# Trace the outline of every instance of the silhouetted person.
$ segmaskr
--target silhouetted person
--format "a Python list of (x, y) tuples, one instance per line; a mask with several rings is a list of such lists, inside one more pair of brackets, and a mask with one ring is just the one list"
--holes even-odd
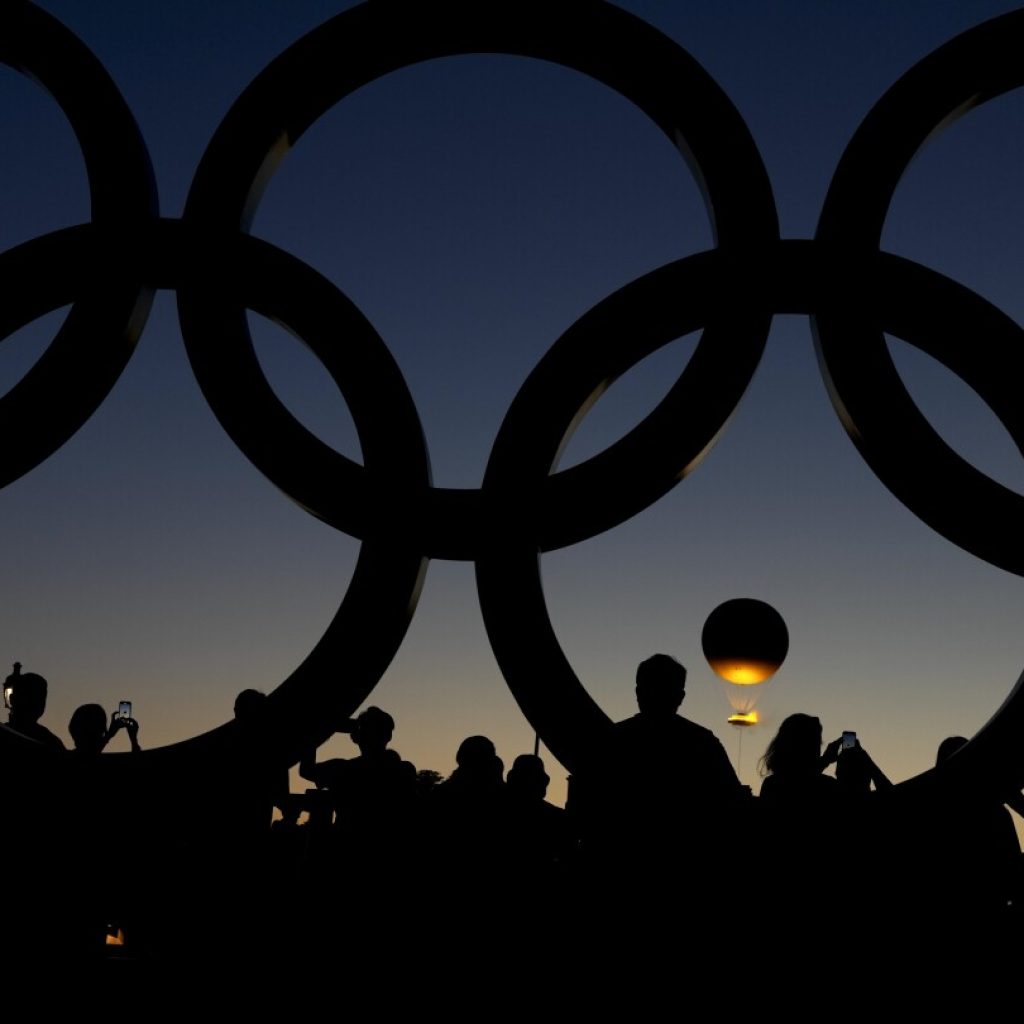
[(492, 741), (485, 736), (471, 736), (461, 742), (456, 754), (456, 769), (441, 787), (449, 799), (456, 799), (471, 802), (488, 802), (501, 796), (504, 786), (503, 778), (504, 768)]
[(759, 860), (766, 883), (762, 888), (764, 901), (774, 914), (785, 914), (802, 921), (822, 913), (829, 904), (844, 905), (837, 895), (845, 882), (848, 831), (840, 828), (839, 789), (835, 778), (823, 772), (836, 761), (841, 739), (830, 742), (822, 753), (823, 732), (819, 718), (798, 712), (784, 719), (760, 761), (763, 778), (759, 800), (761, 827)]
[[(933, 863), (937, 885), (944, 898), (943, 909), (951, 921), (999, 926), (1007, 916), (1009, 900), (1019, 885), (1020, 848), (1013, 822), (1000, 794), (977, 789), (969, 784), (947, 784), (944, 788), (944, 801), (932, 810), (934, 832), (927, 855)], [(940, 768), (968, 743), (967, 738), (956, 736), (945, 739), (937, 750), (936, 767)]]
[(245, 689), (236, 696), (233, 707), (238, 739), (237, 758), (231, 772), (229, 800), (224, 812), (230, 828), (240, 843), (263, 842), (269, 834), (275, 806), (284, 809), (289, 793), (288, 766), (277, 763), (269, 751), (268, 739), (273, 726), (269, 716), (269, 697), (256, 689)]
[(500, 955), (501, 934), (495, 929), (495, 921), (504, 920), (521, 895), (513, 862), (515, 852), (509, 841), (510, 816), (503, 764), (491, 739), (477, 734), (462, 741), (456, 753), (456, 768), (448, 778), (432, 789), (426, 802), (425, 855), (426, 873), (431, 883), (420, 892), (424, 918), (441, 922), (443, 942), (449, 956), (465, 970), (482, 959), (492, 962)]
[(416, 799), (416, 771), (414, 766), (389, 747), (395, 727), (393, 717), (372, 705), (345, 726), (359, 750), (358, 757), (316, 762), (313, 752), (301, 760), (299, 768), (300, 775), (330, 793), (335, 816), (335, 826), (343, 845), (344, 856), (365, 862), (373, 860), (378, 866), (409, 856), (405, 846)]
[(267, 884), (288, 886), (293, 880), (276, 878), (268, 882), (275, 867), (271, 834), (274, 807), (287, 804), (288, 766), (275, 742), (271, 698), (256, 689), (239, 691), (233, 703), (234, 720), (224, 731), (222, 752), (206, 791), (196, 792), (194, 778), (179, 793), (190, 802), (181, 806), (182, 819), (171, 838), (171, 844), (188, 828), (187, 839), (176, 851), (168, 842), (169, 855), (164, 870), (168, 878), (160, 894), (161, 938), (173, 947), (192, 943), (196, 917), (239, 960), (263, 953), (271, 939), (281, 902), (265, 896)]
[(820, 720), (812, 715), (797, 713), (789, 716), (782, 722), (777, 733), (770, 742), (761, 760), (761, 770), (765, 777), (760, 790), (760, 798), (763, 803), (795, 808), (800, 814), (813, 814), (822, 806), (829, 806), (837, 796), (836, 779), (822, 773), (837, 760), (841, 739), (833, 740), (822, 753), (823, 732)]
[(319, 763), (312, 752), (301, 760), (299, 768), (299, 775), (318, 786), (353, 798), (359, 790), (360, 802), (371, 799), (375, 789), (381, 798), (387, 800), (397, 792), (406, 797), (415, 792), (416, 769), (389, 746), (394, 733), (394, 721), (391, 715), (372, 705), (346, 725), (343, 731), (347, 731), (360, 752), (358, 757), (350, 759), (334, 759)]
[(550, 780), (542, 760), (539, 756), (531, 754), (523, 754), (516, 757), (506, 779), (507, 791), (511, 797), (525, 803), (545, 802), (544, 800)]
[(11, 686), (10, 701), (9, 728), (52, 749), (65, 750), (63, 742), (54, 734), (39, 722), (45, 710), (47, 698), (48, 685), (45, 678), (35, 673), (23, 673), (7, 679)]
[(75, 752), (93, 755), (101, 753), (113, 737), (122, 729), (127, 733), (132, 752), (139, 752), (141, 748), (138, 741), (139, 724), (135, 719), (123, 717), (116, 712), (112, 713), (108, 724), (105, 710), (99, 704), (85, 704), (76, 709), (71, 718), (68, 727), (74, 746)]
[(485, 879), (491, 884), (503, 869), (509, 851), (505, 839), (508, 818), (503, 764), (491, 739), (480, 735), (468, 737), (461, 743), (456, 754), (456, 768), (449, 778), (434, 789), (430, 803), (432, 837), (435, 857), (439, 858), (439, 870), (462, 887), (471, 886), (474, 879)]
[(377, 707), (369, 707), (342, 727), (359, 749), (359, 756), (316, 762), (313, 751), (300, 761), (299, 774), (319, 787), (334, 818), (334, 826), (317, 826), (310, 872), (314, 894), (309, 901), (311, 930), (330, 943), (338, 915), (357, 921), (363, 951), (394, 943), (394, 915), (409, 911), (410, 894), (417, 880), (414, 839), (417, 824), (416, 768), (389, 747), (396, 726), (392, 717)]
[[(869, 793), (873, 784), (876, 790), (890, 788), (892, 784), (856, 739), (849, 749), (843, 749), (841, 737), (830, 742), (822, 752), (823, 735), (820, 720), (807, 714), (795, 713), (784, 720), (761, 760), (762, 774), (767, 775), (762, 784), (760, 796), (764, 804), (792, 806), (809, 814), (839, 797), (856, 799)], [(834, 763), (836, 767), (836, 779), (822, 773)]]
[[(734, 863), (745, 850), (741, 833), (753, 799), (739, 781), (720, 741), (711, 731), (678, 714), (686, 692), (686, 668), (669, 655), (657, 654), (640, 663), (636, 672), (637, 715), (609, 726), (580, 760), (571, 780), (570, 814), (580, 837), (580, 885), (575, 902), (583, 938), (614, 933), (623, 943), (617, 953), (642, 958), (653, 954), (658, 942), (647, 916), (654, 905), (666, 921), (685, 917), (687, 932), (695, 936), (719, 918), (718, 901), (735, 876)], [(598, 910), (586, 892), (611, 885), (610, 895)], [(607, 950), (594, 946), (587, 954), (606, 958)]]
[[(107, 714), (100, 704), (84, 704), (73, 712), (68, 727), (74, 746), (64, 759), (57, 804), (63, 847), (75, 850), (61, 871), (63, 913), (67, 918), (72, 942), (81, 954), (96, 956), (102, 954), (107, 925), (114, 921), (133, 932), (139, 881), (146, 874), (140, 870), (138, 851), (141, 841), (138, 818), (141, 791), (125, 773), (112, 772), (112, 762), (118, 760), (101, 754), (111, 739), (122, 729), (128, 733), (133, 753), (140, 752), (137, 721), (113, 713), (108, 721)], [(96, 881), (105, 877), (116, 878), (117, 884), (109, 887)]]
[[(879, 906), (886, 898), (877, 869), (879, 840), (877, 810), (871, 797), (871, 786), (888, 789), (892, 785), (858, 743), (844, 751), (841, 737), (831, 741), (822, 753), (823, 734), (819, 718), (798, 712), (785, 718), (761, 760), (762, 772), (767, 774), (760, 792), (764, 876), (773, 880), (765, 891), (766, 902), (778, 901), (777, 912), (800, 915), (825, 913), (830, 905), (855, 905), (864, 909), (868, 900)], [(823, 773), (831, 764), (836, 764), (836, 779)]]
[(10, 711), (8, 725), (0, 727), (3, 743), (4, 798), (0, 803), (0, 833), (5, 877), (10, 882), (4, 895), (0, 926), (5, 948), (15, 955), (26, 948), (43, 949), (58, 955), (74, 942), (65, 925), (61, 868), (66, 849), (62, 834), (61, 771), (64, 747), (60, 739), (38, 722), (46, 706), (47, 682), (41, 675), (21, 672), (19, 663), (5, 682)]
[(720, 741), (711, 731), (677, 714), (685, 695), (686, 669), (672, 657), (659, 653), (639, 664), (636, 675), (637, 715), (612, 726), (604, 740), (591, 755), (574, 784), (574, 804), (579, 793), (588, 840), (627, 860), (668, 860), (684, 851), (688, 857), (717, 842), (713, 831), (746, 796)]
[(510, 868), (521, 878), (534, 885), (548, 885), (556, 879), (556, 873), (567, 869), (573, 850), (573, 845), (564, 810), (544, 800), (550, 780), (541, 757), (531, 754), (524, 754), (517, 757), (507, 775), (505, 792), (509, 818), (508, 839)]
[(639, 664), (636, 675), (636, 696), (639, 712), (631, 718), (614, 725), (616, 743), (629, 764), (624, 766), (636, 779), (659, 791), (658, 799), (671, 803), (682, 800), (685, 804), (714, 803), (741, 798), (745, 793), (722, 745), (713, 732), (677, 714), (685, 695), (686, 669), (669, 655), (657, 654)]

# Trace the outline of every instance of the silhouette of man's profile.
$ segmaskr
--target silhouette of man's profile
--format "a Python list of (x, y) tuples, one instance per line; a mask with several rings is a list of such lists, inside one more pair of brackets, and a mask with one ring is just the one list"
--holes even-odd
[(667, 811), (678, 804), (714, 803), (739, 797), (743, 790), (721, 743), (712, 731), (679, 715), (677, 711), (685, 699), (686, 668), (668, 654), (656, 654), (639, 664), (636, 674), (637, 715), (615, 724), (612, 733), (612, 746), (619, 771), (634, 783), (632, 799), (647, 802), (647, 793)]
[(64, 744), (57, 736), (39, 722), (45, 710), (48, 692), (47, 679), (35, 673), (20, 673), (7, 679), (11, 685), (10, 698), (10, 711), (8, 725), (10, 729), (53, 749), (64, 750)]
[(685, 836), (686, 849), (692, 852), (694, 835), (703, 843), (709, 839), (708, 826), (723, 812), (728, 812), (745, 794), (720, 741), (711, 731), (677, 714), (685, 695), (686, 669), (672, 657), (658, 653), (639, 664), (636, 675), (637, 715), (614, 724), (594, 751), (579, 779), (584, 829), (602, 853), (632, 859), (678, 852)]

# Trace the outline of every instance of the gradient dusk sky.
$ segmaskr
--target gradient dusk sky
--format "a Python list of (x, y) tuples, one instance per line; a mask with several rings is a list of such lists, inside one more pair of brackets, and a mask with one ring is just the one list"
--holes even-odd
[[(477, 487), (498, 425), (525, 376), (566, 327), (603, 297), (650, 269), (712, 245), (698, 186), (664, 135), (626, 100), (585, 76), (535, 60), (470, 55), (413, 66), (364, 87), (315, 124), (290, 153), (267, 190), (252, 229), (332, 279), (364, 311), (396, 356), (420, 411), (438, 484)], [(543, 558), (551, 616), (572, 665), (610, 717), (632, 714), (635, 663), (656, 650), (675, 654), (691, 671), (684, 714), (714, 729), (735, 761), (739, 736), (725, 724), (730, 704), (700, 653), (701, 625), (714, 606), (731, 597), (756, 596), (778, 607), (791, 631), (790, 655), (759, 701), (764, 722), (743, 734), (742, 779), (757, 788), (756, 761), (783, 717), (798, 710), (820, 716), (828, 739), (851, 728), (894, 781), (927, 769), (944, 736), (974, 733), (998, 707), (1024, 666), (1024, 581), (982, 562), (934, 533), (889, 493), (862, 461), (829, 404), (805, 317), (777, 316), (762, 364), (729, 426), (701, 466), (666, 497), (621, 527)], [(0, 655), (50, 679), (49, 726), (60, 735), (78, 703), (133, 700), (145, 747), (173, 743), (225, 722), (240, 688), (274, 689), (316, 643), (345, 592), (359, 544), (309, 516), (265, 480), (221, 431), (186, 362), (171, 293), (161, 292), (133, 360), (101, 408), (60, 451), (0, 494), (0, 523), (5, 539)], [(784, 238), (811, 236), (837, 159), (862, 118), (893, 81), (938, 45), (1014, 4), (944, 0), (865, 0), (855, 3), (630, 0), (620, 5), (676, 40), (719, 82), (748, 124), (772, 179)], [(42, 4), (93, 49), (122, 91), (151, 150), (164, 216), (179, 216), (199, 156), (231, 103), (269, 60), (348, 3), (280, 0), (47, 0)], [(944, 272), (1024, 321), (1023, 95), (1011, 93), (969, 114), (923, 150), (899, 186), (884, 236), (884, 247)], [(395, 747), (419, 767), (450, 772), (459, 740), (474, 732), (492, 736), (507, 766), (534, 738), (505, 686), (484, 634), (470, 563), (433, 562), (406, 642), (370, 700), (396, 716)], [(9, 155), (0, 167), (2, 248), (90, 217), (82, 160), (61, 111), (38, 86), (5, 67), (0, 75), (0, 115)], [(924, 354), (892, 339), (893, 355), (915, 399), (950, 444), (986, 473), (1020, 492), (1024, 473), (1011, 439), (968, 387)], [(252, 315), (259, 357), (278, 395), (321, 438), (358, 459), (352, 420), (327, 375), (292, 336)], [(605, 448), (659, 399), (693, 350), (694, 336), (675, 341), (616, 383), (597, 404), (567, 449), (563, 465)], [(55, 312), (9, 338), (0, 349), (0, 391), (12, 386), (43, 350), (64, 312)], [(553, 799), (564, 799), (564, 771), (549, 761)], [(339, 736), (320, 755), (346, 756), (355, 749)]]

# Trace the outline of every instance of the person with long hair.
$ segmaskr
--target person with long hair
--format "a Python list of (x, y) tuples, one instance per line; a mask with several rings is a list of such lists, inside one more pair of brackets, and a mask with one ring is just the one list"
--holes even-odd
[[(871, 791), (889, 788), (892, 784), (854, 737), (852, 746), (842, 750), (842, 738), (832, 740), (822, 752), (823, 732), (819, 718), (797, 712), (785, 719), (760, 760), (761, 773), (765, 778), (761, 788), (761, 797), (769, 801), (791, 801), (801, 804), (822, 800), (829, 801), (840, 795), (847, 798), (860, 799)], [(832, 763), (837, 765), (835, 779), (823, 774)]]
[[(761, 760), (763, 779), (760, 795), (762, 848), (768, 871), (778, 884), (772, 895), (779, 901), (776, 911), (790, 913), (821, 913), (837, 899), (854, 901), (859, 905), (885, 899), (873, 868), (873, 850), (877, 840), (871, 785), (877, 790), (892, 785), (855, 739), (844, 750), (841, 737), (823, 747), (823, 729), (818, 717), (797, 713), (785, 718)], [(831, 764), (836, 764), (836, 778), (824, 773)]]
[(769, 744), (760, 762), (761, 772), (765, 777), (761, 787), (761, 799), (766, 801), (804, 804), (834, 799), (836, 780), (822, 772), (837, 760), (841, 739), (833, 740), (822, 753), (823, 732), (820, 720), (812, 715), (797, 713), (786, 718)]

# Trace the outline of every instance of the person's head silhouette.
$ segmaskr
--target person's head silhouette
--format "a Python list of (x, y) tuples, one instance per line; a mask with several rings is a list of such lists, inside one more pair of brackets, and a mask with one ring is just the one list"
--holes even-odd
[(391, 715), (374, 706), (370, 706), (357, 716), (352, 725), (351, 738), (359, 748), (362, 756), (371, 756), (383, 753), (392, 739), (395, 726), (394, 720)]
[(258, 690), (249, 688), (242, 691), (236, 696), (233, 707), (233, 711), (235, 719), (244, 723), (250, 723), (259, 722), (266, 714), (268, 698), (266, 694)]
[(545, 770), (543, 761), (539, 756), (531, 754), (518, 755), (507, 775), (507, 784), (512, 794), (525, 800), (544, 800), (550, 779)]
[(822, 728), (820, 720), (813, 716), (801, 713), (796, 713), (789, 716), (782, 722), (776, 735), (771, 741), (762, 759), (762, 765), (764, 773), (788, 775), (819, 774), (821, 769), (820, 761), (822, 740)]
[(489, 738), (482, 736), (471, 736), (462, 741), (456, 753), (457, 772), (463, 781), (472, 781), (481, 785), (501, 784), (503, 780), (503, 763), (497, 755), (495, 746)]
[(46, 706), (48, 688), (47, 679), (35, 673), (23, 673), (18, 676), (12, 688), (10, 696), (10, 720), (12, 724), (34, 724), (41, 718)]
[(961, 749), (968, 744), (967, 738), (960, 736), (951, 736), (942, 741), (938, 748), (936, 756), (936, 766), (941, 765)]
[(72, 715), (68, 727), (68, 731), (72, 738), (75, 750), (82, 753), (97, 754), (101, 752), (107, 740), (107, 719), (105, 709), (99, 704), (86, 704), (77, 708)]
[(636, 695), (638, 707), (641, 713), (647, 715), (672, 715), (676, 713), (685, 696), (686, 670), (677, 660), (666, 654), (656, 654), (639, 664), (636, 674)]

